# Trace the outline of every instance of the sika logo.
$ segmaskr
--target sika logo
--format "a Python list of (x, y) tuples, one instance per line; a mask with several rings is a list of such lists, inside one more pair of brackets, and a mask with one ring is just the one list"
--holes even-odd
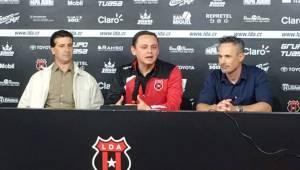
[(217, 63), (208, 63), (208, 66), (209, 70), (219, 70), (220, 69), (220, 65)]
[(299, 110), (299, 101), (297, 100), (288, 100), (290, 101), (286, 104), (288, 104), (287, 109), (289, 112), (298, 112)]
[(131, 162), (130, 158), (126, 152), (132, 148), (127, 144), (127, 142), (124, 136), (120, 140), (115, 140), (112, 136), (107, 139), (102, 139), (99, 135), (95, 143), (95, 144), (91, 147), (97, 151), (93, 157), (92, 164), (94, 170), (106, 170), (111, 169), (112, 166), (115, 170), (130, 170), (131, 166)]
[(67, 21), (70, 23), (77, 23), (81, 22), (83, 17), (81, 16), (67, 16)]
[(47, 68), (47, 61), (44, 59), (37, 59), (36, 62), (36, 68), (37, 70), (41, 70), (45, 68), (46, 66)]

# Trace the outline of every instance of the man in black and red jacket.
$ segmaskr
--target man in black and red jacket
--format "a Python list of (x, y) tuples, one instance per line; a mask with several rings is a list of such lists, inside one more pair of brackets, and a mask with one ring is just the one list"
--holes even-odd
[(131, 52), (136, 57), (132, 63), (119, 67), (117, 71), (116, 76), (112, 84), (111, 90), (108, 93), (105, 102), (107, 104), (126, 105), (137, 105), (137, 110), (156, 110), (175, 111), (180, 109), (180, 107), (182, 96), (182, 76), (178, 66), (168, 63), (158, 59), (159, 51), (159, 43), (156, 34), (148, 31), (141, 31), (136, 33), (132, 40)]

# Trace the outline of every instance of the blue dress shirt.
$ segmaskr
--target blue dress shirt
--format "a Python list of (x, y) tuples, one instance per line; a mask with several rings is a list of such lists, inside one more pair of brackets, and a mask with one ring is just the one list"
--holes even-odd
[(269, 82), (268, 82), (266, 73), (262, 70), (254, 66), (250, 66), (243, 64), (242, 66), (242, 70), (240, 78), (236, 84), (232, 84), (227, 78), (225, 74), (220, 71), (222, 70), (214, 70), (209, 76), (205, 82), (204, 87), (199, 94), (198, 103), (212, 104), (216, 104), (225, 99), (232, 99), (233, 105), (248, 105), (253, 104), (257, 102), (264, 102), (269, 103), (272, 107), (272, 95), (271, 91), (269, 87)]

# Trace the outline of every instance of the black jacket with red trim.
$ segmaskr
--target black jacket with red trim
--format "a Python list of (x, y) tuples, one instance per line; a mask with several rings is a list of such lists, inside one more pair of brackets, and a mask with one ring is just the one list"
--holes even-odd
[(163, 61), (158, 59), (155, 64), (154, 69), (144, 77), (137, 68), (137, 62), (136, 60), (129, 64), (121, 66), (117, 69), (116, 76), (113, 81), (111, 88), (106, 97), (105, 104), (115, 104), (119, 100), (122, 95), (124, 96), (124, 104), (131, 104), (136, 103), (136, 98), (138, 94), (142, 100), (153, 109), (170, 111), (174, 111), (179, 110), (182, 98), (182, 77), (181, 72), (178, 67), (172, 64)]

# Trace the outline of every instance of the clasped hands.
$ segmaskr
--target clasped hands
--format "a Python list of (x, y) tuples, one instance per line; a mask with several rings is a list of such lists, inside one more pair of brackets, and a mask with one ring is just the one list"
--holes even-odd
[(221, 101), (217, 104), (212, 105), (212, 107), (213, 108), (209, 109), (209, 111), (213, 111), (228, 112), (237, 112), (237, 107), (232, 104), (232, 99), (225, 99)]
[[(131, 106), (137, 106), (137, 110), (156, 110), (154, 109), (153, 109), (149, 106), (141, 99), (139, 95), (137, 97), (137, 103), (135, 104), (126, 104), (124, 105)], [(122, 105), (122, 104), (124, 100), (124, 96), (121, 96), (119, 100), (114, 104), (118, 105)]]

